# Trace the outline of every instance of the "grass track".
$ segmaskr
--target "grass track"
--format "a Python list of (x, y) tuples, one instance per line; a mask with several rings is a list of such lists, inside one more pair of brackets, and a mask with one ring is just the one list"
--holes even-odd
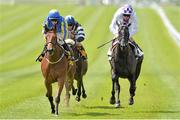
[[(139, 31), (135, 38), (137, 42), (143, 49), (145, 54), (145, 58), (142, 69), (141, 75), (137, 82), (137, 90), (135, 98), (135, 105), (129, 107), (128, 104), (129, 92), (128, 94), (129, 85), (128, 81), (120, 79), (121, 87), (121, 100), (122, 108), (116, 109), (109, 104), (110, 93), (111, 89), (110, 69), (106, 54), (108, 49), (108, 45), (98, 50), (95, 48), (102, 43), (109, 40), (112, 36), (109, 30), (109, 25), (112, 17), (116, 9), (115, 7), (79, 7), (76, 11), (71, 11), (71, 5), (66, 7), (59, 7), (62, 15), (72, 14), (81, 22), (85, 29), (87, 38), (83, 43), (88, 52), (89, 62), (89, 69), (84, 81), (87, 92), (88, 98), (77, 103), (72, 95), (71, 100), (71, 107), (69, 108), (64, 107), (63, 97), (61, 98), (60, 113), (61, 114), (58, 118), (120, 118), (180, 118), (180, 95), (176, 94), (180, 92), (180, 72), (179, 68), (180, 64), (180, 50), (170, 37), (160, 18), (155, 11), (147, 8), (141, 9), (137, 9), (137, 13), (139, 20)], [(40, 53), (43, 43), (41, 36), (41, 26), (44, 18), (48, 11), (53, 6), (41, 6), (40, 8), (37, 6), (25, 6), (19, 5), (17, 6), (6, 6), (0, 7), (1, 12), (8, 8), (7, 14), (15, 17), (11, 19), (19, 21), (18, 26), (11, 27), (10, 25), (3, 24), (4, 31), (1, 31), (0, 45), (0, 58), (2, 58), (0, 62), (0, 85), (1, 89), (0, 94), (0, 118), (57, 118), (51, 115), (48, 101), (45, 95), (45, 88), (43, 84), (43, 79), (40, 72), (40, 64), (34, 62), (35, 57)], [(27, 13), (38, 17), (30, 17), (23, 14), (21, 10), (34, 8), (32, 12)], [(4, 14), (0, 17), (1, 23), (6, 20), (6, 14)], [(17, 35), (16, 32), (17, 29), (20, 31)], [(28, 50), (27, 46), (31, 46)], [(101, 97), (103, 97), (103, 101), (101, 101)], [(18, 14), (18, 17), (13, 14)], [(6, 21), (10, 23), (13, 21)], [(57, 87), (55, 83), (54, 88)], [(18, 8), (14, 11), (12, 10)]]

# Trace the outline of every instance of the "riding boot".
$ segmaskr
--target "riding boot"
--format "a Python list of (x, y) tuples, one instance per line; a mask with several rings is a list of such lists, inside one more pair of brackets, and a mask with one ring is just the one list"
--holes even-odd
[(35, 60), (41, 62), (45, 55), (45, 52), (46, 48), (44, 46), (43, 50), (39, 56), (39, 57)]
[[(137, 59), (141, 58), (143, 56), (143, 52), (142, 51), (137, 44), (135, 44), (134, 51), (136, 58)], [(134, 41), (134, 43), (135, 43), (135, 42)]]
[(80, 54), (82, 59), (85, 60), (87, 59), (87, 54), (83, 46), (80, 42), (78, 42), (76, 43), (77, 47), (77, 48)]
[(69, 57), (70, 55), (70, 58), (73, 62), (75, 59), (74, 58), (74, 54), (71, 48), (65, 43), (62, 45), (65, 50), (67, 54), (65, 54)]
[(82, 59), (85, 60), (87, 59), (87, 54), (83, 46), (81, 44), (80, 49), (80, 51)]

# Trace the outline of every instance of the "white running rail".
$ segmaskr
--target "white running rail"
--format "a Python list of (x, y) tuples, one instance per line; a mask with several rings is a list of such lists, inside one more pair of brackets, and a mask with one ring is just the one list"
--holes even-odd
[(177, 32), (177, 31), (171, 23), (165, 14), (163, 10), (159, 5), (155, 4), (154, 5), (153, 3), (152, 8), (155, 9), (160, 16), (168, 30), (170, 34), (174, 40), (177, 44), (179, 47), (180, 45), (180, 33)]

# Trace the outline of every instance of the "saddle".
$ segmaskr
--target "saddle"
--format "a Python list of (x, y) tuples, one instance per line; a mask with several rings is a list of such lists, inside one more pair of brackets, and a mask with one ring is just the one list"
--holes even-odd
[[(138, 47), (139, 49), (139, 46), (133, 41), (129, 40), (128, 42), (130, 46), (130, 47), (132, 50), (133, 51)], [(114, 40), (112, 43), (111, 51), (113, 51), (116, 45), (120, 43), (118, 40)]]
[(86, 53), (84, 48), (82, 44), (78, 42), (73, 41), (75, 40), (70, 39), (66, 39), (65, 42), (71, 46), (75, 46), (77, 50), (80, 55), (80, 57), (84, 60), (88, 59), (87, 58), (87, 53)]

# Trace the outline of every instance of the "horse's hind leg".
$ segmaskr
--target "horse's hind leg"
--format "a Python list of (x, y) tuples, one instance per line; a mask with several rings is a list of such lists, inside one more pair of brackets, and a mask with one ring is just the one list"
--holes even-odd
[(55, 113), (56, 115), (60, 114), (58, 112), (58, 108), (60, 101), (60, 97), (64, 84), (64, 80), (60, 79), (58, 81), (58, 89), (57, 94), (55, 100), (56, 106), (54, 107), (56, 107), (55, 111), (56, 109)]
[(114, 88), (115, 90), (114, 86), (115, 88), (115, 83), (118, 79), (118, 76), (116, 74), (112, 73), (112, 89), (111, 93), (112, 95), (110, 99), (110, 104), (115, 104), (115, 91)]
[(82, 82), (82, 97), (84, 98), (88, 97), (87, 96), (85, 92), (85, 89), (83, 83), (83, 79)]
[(82, 81), (82, 78), (80, 76), (79, 79), (77, 81), (77, 87), (78, 89), (76, 99), (79, 103), (80, 100), (81, 92)]
[(54, 114), (55, 112), (55, 106), (53, 102), (52, 91), (52, 85), (48, 83), (45, 83), (46, 88), (47, 90), (46, 97), (48, 97), (51, 107), (51, 109), (52, 111), (50, 112)]
[[(129, 79), (130, 85), (130, 89), (129, 90), (130, 94), (129, 105), (133, 105), (134, 104), (134, 100), (133, 97), (135, 96), (136, 84), (136, 80), (134, 79)], [(134, 78), (135, 78), (135, 77), (134, 76)]]
[(75, 95), (76, 95), (77, 89), (76, 90), (73, 84), (72, 89), (72, 94)]

